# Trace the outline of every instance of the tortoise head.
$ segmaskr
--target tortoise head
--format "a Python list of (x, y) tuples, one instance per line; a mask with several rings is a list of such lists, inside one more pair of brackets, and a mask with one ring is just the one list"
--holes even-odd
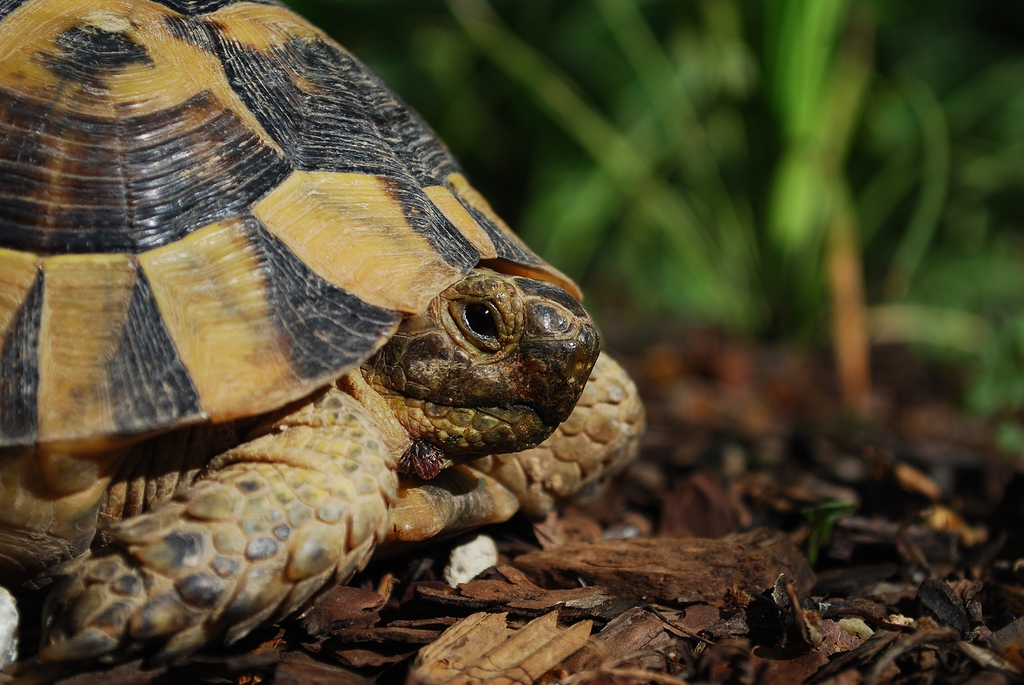
[(428, 478), (441, 467), (489, 454), (516, 451), (536, 446), (570, 415), (582, 392), (602, 347), (598, 330), (581, 304), (561, 288), (539, 280), (478, 269), (437, 296), (423, 314), (406, 319), (391, 340), (361, 370), (368, 383), (380, 392), (413, 438), (413, 447), (406, 457), (406, 468)]

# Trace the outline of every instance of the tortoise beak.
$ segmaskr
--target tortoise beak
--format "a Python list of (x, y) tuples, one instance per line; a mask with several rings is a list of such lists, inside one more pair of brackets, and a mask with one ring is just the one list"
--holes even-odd
[(601, 338), (597, 328), (588, 314), (578, 302), (562, 290), (537, 281), (518, 284), (530, 296), (526, 311), (526, 324), (521, 344), (520, 351), (525, 373), (521, 374), (525, 386), (517, 395), (531, 398), (529, 404), (545, 425), (554, 427), (567, 419), (581, 395), (601, 349)]

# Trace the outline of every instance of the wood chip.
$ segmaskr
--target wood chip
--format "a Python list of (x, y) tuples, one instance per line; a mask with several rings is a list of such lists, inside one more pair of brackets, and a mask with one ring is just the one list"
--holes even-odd
[(828, 659), (823, 653), (812, 651), (791, 659), (762, 659), (757, 656), (753, 656), (753, 665), (758, 670), (758, 685), (788, 685), (805, 682), (809, 676), (828, 663)]
[(558, 610), (561, 619), (568, 620), (597, 616), (612, 608), (616, 601), (603, 587), (590, 587), (556, 590), (547, 590), (536, 585), (515, 567), (503, 566), (495, 570), (507, 580), (481, 579), (462, 584), (455, 589), (447, 588), (440, 590), (426, 586), (417, 587), (417, 597), (454, 608), (501, 611), (517, 616), (533, 618), (549, 612), (554, 609)]
[(720, 608), (718, 607), (705, 604), (696, 604), (685, 608), (684, 614), (682, 618), (673, 623), (691, 634), (695, 634), (708, 629), (721, 619)]
[(535, 619), (519, 630), (510, 629), (506, 623), (506, 614), (481, 613), (471, 615), (445, 631), (438, 640), (420, 651), (409, 677), (409, 683), (426, 685), (484, 683), (499, 685), (534, 682), (583, 646), (589, 640), (591, 621), (583, 621), (564, 629), (558, 627), (556, 611)]
[(302, 627), (310, 636), (316, 638), (325, 636), (341, 629), (357, 627), (369, 628), (379, 621), (377, 610), (383, 605), (385, 598), (377, 592), (356, 587), (339, 586), (318, 602), (301, 620)]
[(435, 640), (440, 635), (440, 631), (418, 628), (397, 627), (385, 626), (386, 627), (362, 628), (352, 628), (335, 631), (332, 635), (333, 638), (344, 643), (353, 643), (376, 642), (380, 643), (389, 642), (408, 644), (427, 644)]
[(350, 672), (336, 665), (320, 662), (301, 652), (289, 652), (283, 655), (274, 675), (273, 681), (274, 685), (307, 685), (312, 682), (321, 685), (371, 685), (372, 681)]
[(408, 649), (394, 653), (385, 653), (359, 647), (361, 648), (349, 648), (334, 650), (334, 656), (338, 662), (349, 668), (357, 669), (366, 668), (376, 669), (381, 667), (403, 662), (412, 657), (417, 652)]
[(598, 543), (570, 543), (555, 551), (538, 551), (517, 557), (513, 563), (541, 585), (572, 587), (582, 579), (588, 584), (608, 588), (610, 593), (625, 597), (655, 599), (667, 601), (699, 601), (720, 606), (734, 585), (754, 593), (772, 586), (781, 573), (794, 580), (799, 594), (809, 594), (814, 582), (813, 574), (804, 556), (783, 533), (766, 529), (756, 530), (722, 540), (694, 539), (639, 539), (602, 541)]
[(674, 482), (671, 494), (666, 498), (659, 529), (659, 537), (700, 537), (717, 538), (741, 530), (750, 524), (752, 516), (734, 489), (726, 486), (716, 471), (702, 470), (691, 474)]
[[(565, 669), (571, 673), (585, 671), (610, 660), (617, 660), (628, 655), (646, 651), (654, 652), (670, 647), (674, 641), (666, 631), (662, 620), (652, 613), (638, 607), (634, 607), (620, 615), (607, 624), (597, 635), (565, 662)], [(663, 659), (658, 658), (657, 653), (635, 659), (636, 666), (654, 668), (663, 666)]]

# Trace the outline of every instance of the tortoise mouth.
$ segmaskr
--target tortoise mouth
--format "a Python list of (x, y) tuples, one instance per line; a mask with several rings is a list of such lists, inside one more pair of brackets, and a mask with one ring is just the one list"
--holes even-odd
[(443, 453), (441, 460), (444, 467), (489, 454), (528, 449), (541, 443), (556, 429), (558, 422), (550, 423), (533, 407), (520, 402), (507, 406), (463, 406), (455, 407), (406, 397), (406, 411), (403, 420), (415, 425), (420, 439), (441, 449)]

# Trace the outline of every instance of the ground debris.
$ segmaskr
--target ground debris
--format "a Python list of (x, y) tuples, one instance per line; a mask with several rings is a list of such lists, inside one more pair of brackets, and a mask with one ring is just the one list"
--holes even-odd
[(650, 600), (724, 603), (730, 592), (737, 588), (757, 592), (773, 584), (780, 573), (795, 579), (804, 593), (809, 592), (813, 584), (813, 575), (803, 555), (784, 534), (767, 529), (758, 529), (719, 540), (697, 538), (608, 540), (595, 543), (570, 543), (552, 551), (536, 551), (516, 558), (514, 564), (540, 583), (566, 587), (582, 580), (588, 584), (600, 586), (619, 596)]
[(379, 620), (378, 609), (385, 603), (385, 598), (373, 590), (347, 586), (339, 586), (319, 601), (315, 607), (305, 614), (301, 621), (302, 628), (312, 637), (321, 637), (345, 628), (374, 626)]
[(510, 566), (499, 566), (494, 572), (502, 577), (498, 579), (480, 579), (442, 590), (425, 585), (417, 586), (416, 593), (419, 598), (451, 608), (469, 608), (476, 610), (503, 611), (514, 616), (536, 617), (556, 609), (563, 620), (571, 620), (601, 615), (618, 603), (619, 599), (600, 587), (547, 590), (534, 584), (519, 570)]
[[(641, 455), (598, 501), (553, 514), (539, 524), (520, 518), (485, 529), (500, 553), (496, 566), (452, 588), (441, 577), (453, 542), (433, 542), (374, 562), (347, 587), (334, 589), (304, 615), (258, 631), (231, 647), (213, 646), (172, 666), (148, 669), (139, 661), (63, 677), (62, 685), (339, 683), (343, 685), (494, 682), (624, 685), (697, 683), (847, 685), (1001, 685), (1024, 680), (1024, 470), (997, 452), (990, 427), (959, 410), (943, 374), (900, 352), (882, 350), (877, 360), (876, 410), (870, 426), (845, 422), (835, 399), (830, 368), (811, 355), (727, 340), (706, 332), (656, 346), (634, 357), (631, 369), (642, 387), (651, 426)], [(38, 616), (41, 594), (18, 597), (25, 616)], [(39, 631), (23, 618), (22, 637), (29, 644)], [(806, 555), (812, 544), (819, 545), (813, 574)]]
[(564, 665), (566, 672), (573, 673), (598, 670), (611, 661), (618, 667), (629, 665), (635, 668), (665, 669), (675, 654), (671, 651), (675, 643), (674, 637), (666, 628), (664, 621), (655, 614), (639, 607), (633, 607), (612, 620), (583, 647), (568, 659)]
[(589, 638), (591, 625), (590, 621), (581, 621), (567, 628), (558, 628), (556, 611), (539, 617), (517, 630), (507, 627), (506, 614), (490, 614), (482, 612), (473, 614), (445, 631), (434, 643), (419, 652), (410, 674), (409, 682), (426, 685), (442, 684), (461, 685), (471, 683), (533, 683), (584, 645)]

